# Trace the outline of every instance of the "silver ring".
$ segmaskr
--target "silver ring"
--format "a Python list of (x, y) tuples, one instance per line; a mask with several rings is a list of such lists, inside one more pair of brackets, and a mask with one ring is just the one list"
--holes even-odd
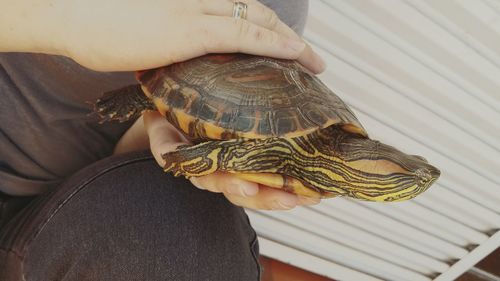
[(247, 4), (242, 2), (234, 2), (233, 11), (233, 17), (239, 19), (246, 19), (247, 15)]

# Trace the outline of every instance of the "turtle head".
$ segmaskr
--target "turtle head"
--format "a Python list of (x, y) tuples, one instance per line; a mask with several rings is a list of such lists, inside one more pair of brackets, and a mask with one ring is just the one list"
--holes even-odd
[(341, 142), (337, 147), (337, 152), (340, 152), (340, 157), (350, 173), (358, 180), (352, 182), (360, 182), (349, 189), (354, 193), (350, 195), (358, 198), (373, 201), (401, 201), (413, 198), (427, 190), (440, 176), (440, 171), (421, 156), (411, 155), (405, 153), (393, 147), (371, 139), (354, 136), (344, 137)]
[(388, 176), (390, 178), (398, 178), (401, 182), (398, 191), (390, 194), (390, 196), (385, 197), (385, 201), (402, 201), (413, 198), (418, 195), (426, 191), (440, 176), (441, 171), (429, 163), (426, 159), (420, 156), (406, 154), (389, 145), (381, 144), (379, 150), (374, 152), (376, 154), (385, 162), (391, 163), (391, 165), (387, 165), (381, 164), (377, 173)]

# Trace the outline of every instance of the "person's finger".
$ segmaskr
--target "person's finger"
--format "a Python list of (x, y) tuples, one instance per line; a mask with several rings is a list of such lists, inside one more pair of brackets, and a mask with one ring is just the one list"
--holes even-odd
[[(300, 36), (297, 34), (282, 21), (280, 20), (278, 16), (274, 11), (258, 1), (254, 0), (246, 0), (244, 1), (239, 1), (247, 4), (247, 15), (246, 20), (265, 28), (275, 31), (293, 39), (301, 40)], [(234, 1), (220, 0), (218, 1), (208, 0), (203, 2), (202, 12), (208, 15), (232, 17), (233, 8), (234, 6)]]
[(321, 201), (321, 199), (319, 198), (315, 198), (300, 196), (298, 196), (298, 200), (297, 205), (306, 205), (306, 206), (319, 204)]
[[(287, 26), (279, 18), (275, 12), (261, 3), (255, 0), (245, 0), (238, 2), (243, 2), (247, 4), (247, 15), (245, 19), (255, 24), (259, 25), (268, 29), (278, 31), (283, 25)], [(228, 17), (232, 17), (233, 10), (234, 6), (234, 1), (220, 0), (218, 1), (208, 0), (203, 2), (202, 12), (208, 15), (223, 16)], [(290, 33), (287, 35), (292, 38), (298, 39), (300, 37), (293, 32), (291, 33), (287, 32), (282, 34)]]
[(255, 196), (247, 197), (243, 197), (236, 195), (225, 193), (223, 194), (228, 200), (234, 204), (242, 207), (254, 209), (269, 210), (286, 210), (291, 209), (297, 206), (298, 201), (298, 197), (295, 195), (281, 190), (260, 185), (259, 188), (259, 192)]
[(229, 173), (216, 172), (212, 174), (204, 176), (198, 177), (194, 177), (190, 179), (193, 184), (198, 188), (220, 193), (221, 192), (232, 194), (238, 196), (245, 197), (254, 196), (259, 190), (258, 184), (241, 179)]
[[(246, 0), (242, 2), (248, 3), (246, 20), (261, 27), (277, 33), (294, 40), (303, 41), (292, 29), (283, 22), (282, 22), (274, 11), (263, 4), (255, 0)], [(304, 66), (314, 73), (322, 73), (326, 67), (324, 60), (312, 49), (310, 45), (306, 44), (306, 46), (296, 59)], [(203, 12), (209, 15), (232, 17), (233, 1), (204, 1), (203, 8)]]
[(158, 164), (163, 168), (165, 164), (165, 160), (162, 158), (162, 154), (175, 150), (179, 145), (185, 144), (189, 143), (181, 133), (162, 116), (159, 112), (155, 111), (146, 111), (143, 113), (144, 125), (146, 130), (149, 137), (150, 147), (153, 155)]
[(319, 74), (325, 71), (327, 67), (326, 63), (325, 62), (317, 53), (313, 51), (312, 47), (308, 44), (306, 44), (306, 47), (297, 60), (298, 62), (315, 74)]
[(206, 15), (203, 19), (198, 22), (199, 26), (195, 27), (194, 34), (200, 35), (190, 40), (197, 40), (195, 43), (199, 45), (202, 53), (228, 53), (239, 52), (285, 59), (294, 59), (298, 58), (306, 47), (305, 43), (299, 40), (294, 40), (276, 32), (262, 27), (245, 20), (226, 17), (210, 16)]

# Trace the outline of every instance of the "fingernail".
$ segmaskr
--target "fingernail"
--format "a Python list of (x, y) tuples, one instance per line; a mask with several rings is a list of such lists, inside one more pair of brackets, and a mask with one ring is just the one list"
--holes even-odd
[(300, 205), (315, 205), (321, 202), (321, 200), (320, 198), (316, 198), (306, 197), (300, 196), (298, 199), (299, 202), (297, 203)]
[(247, 184), (244, 186), (242, 186), (243, 193), (247, 196), (253, 196), (257, 194), (259, 190), (259, 189), (257, 184)]
[(276, 208), (274, 209), (291, 209), (295, 207), (296, 205), (296, 201), (292, 199), (286, 198), (281, 198), (275, 202)]
[(291, 39), (289, 39), (287, 44), (289, 48), (296, 52), (301, 52), (306, 46), (306, 44), (304, 42)]
[(235, 180), (232, 184), (228, 189), (228, 191), (230, 194), (242, 196), (247, 197), (256, 195), (258, 192), (258, 188), (257, 184), (239, 180)]
[(326, 68), (326, 62), (322, 59), (324, 58), (320, 57), (317, 53), (314, 53), (314, 62), (316, 67), (315, 72), (315, 73), (319, 73), (323, 72)]

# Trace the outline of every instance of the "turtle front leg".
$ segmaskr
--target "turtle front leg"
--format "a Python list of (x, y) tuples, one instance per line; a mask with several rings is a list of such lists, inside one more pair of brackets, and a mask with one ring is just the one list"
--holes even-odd
[(117, 121), (122, 122), (135, 119), (141, 115), (143, 111), (148, 109), (152, 110), (156, 110), (155, 106), (147, 97), (139, 84), (131, 85), (112, 91), (104, 93), (102, 97), (97, 100), (94, 105), (94, 112), (98, 114), (101, 123), (117, 120)]
[(208, 175), (217, 171), (236, 172), (275, 173), (284, 162), (284, 158), (289, 152), (281, 150), (277, 151), (275, 141), (260, 139), (250, 140), (234, 139), (223, 141), (209, 141), (194, 145), (184, 145), (173, 151), (162, 155), (166, 163), (164, 170), (167, 172), (171, 172), (176, 176), (183, 175), (187, 177)]
[(336, 194), (321, 190), (302, 181), (300, 177), (300, 169), (289, 168), (298, 165), (291, 158), (293, 148), (286, 139), (271, 138), (271, 139), (236, 140), (218, 141), (210, 141), (191, 146), (191, 145), (180, 146), (177, 150), (162, 155), (166, 163), (164, 168), (165, 172), (171, 172), (176, 176), (182, 175), (188, 178), (207, 175), (219, 171), (230, 172), (243, 179), (304, 196), (318, 198), (335, 196)]
[(220, 142), (209, 141), (195, 145), (184, 145), (180, 146), (174, 151), (163, 154), (162, 157), (166, 163), (164, 167), (164, 172), (172, 172), (174, 176), (185, 176), (186, 178), (202, 176), (214, 173), (219, 169), (218, 157), (222, 149), (218, 144)]

